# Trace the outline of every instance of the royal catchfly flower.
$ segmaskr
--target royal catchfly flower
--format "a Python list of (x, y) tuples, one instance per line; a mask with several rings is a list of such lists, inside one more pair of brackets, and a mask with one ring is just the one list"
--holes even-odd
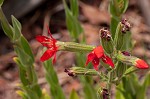
[(54, 64), (56, 60), (56, 53), (58, 49), (58, 47), (56, 45), (57, 40), (53, 38), (49, 28), (48, 27), (48, 32), (50, 36), (51, 37), (41, 36), (42, 35), (36, 36), (36, 40), (42, 44), (43, 46), (47, 47), (47, 49), (44, 53), (40, 59), (42, 62), (46, 61), (47, 60), (53, 56), (54, 56), (53, 61)]
[(110, 57), (104, 54), (104, 50), (102, 46), (99, 46), (95, 48), (94, 49), (90, 54), (89, 52), (86, 62), (85, 66), (86, 65), (90, 62), (92, 62), (93, 65), (95, 70), (98, 70), (98, 66), (101, 58), (103, 62), (109, 65), (113, 68), (114, 68), (114, 64)]

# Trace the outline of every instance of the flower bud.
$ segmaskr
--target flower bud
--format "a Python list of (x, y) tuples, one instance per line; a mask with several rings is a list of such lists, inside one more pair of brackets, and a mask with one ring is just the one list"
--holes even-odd
[(138, 58), (137, 60), (136, 58), (135, 65), (137, 68), (145, 69), (149, 68), (148, 64), (143, 60)]
[(126, 56), (131, 56), (131, 54), (130, 53), (126, 51), (122, 51), (122, 54)]
[(123, 19), (121, 20), (122, 28), (122, 33), (125, 33), (130, 30), (131, 26), (127, 19)]
[(109, 94), (107, 89), (103, 89), (102, 92), (103, 99), (109, 99)]
[(101, 43), (105, 51), (109, 54), (111, 54), (113, 52), (114, 48), (114, 47), (111, 35), (108, 29), (106, 28), (102, 28), (104, 29), (100, 29), (99, 34), (100, 32), (100, 37)]
[(73, 77), (77, 75), (89, 75), (94, 76), (99, 75), (99, 71), (98, 73), (95, 69), (88, 69), (80, 67), (73, 67), (69, 69), (65, 69), (64, 73), (65, 72), (68, 73), (69, 76), (73, 76)]
[(109, 94), (108, 89), (103, 89), (99, 88), (97, 92), (97, 95), (99, 99), (109, 99)]
[(124, 54), (121, 52), (118, 53), (116, 58), (120, 61), (127, 64), (127, 65), (131, 65), (136, 67), (140, 69), (148, 69), (149, 67), (147, 63), (143, 60), (133, 56), (129, 56)]
[(71, 70), (66, 69), (63, 71), (69, 74), (67, 75), (74, 77), (75, 76), (75, 72), (74, 74)]
[(116, 34), (115, 37), (114, 42), (116, 46), (116, 49), (119, 50), (126, 50), (129, 45), (128, 46), (130, 39), (130, 34), (129, 33), (125, 33), (130, 30), (131, 25), (130, 24), (126, 19), (122, 19), (122, 20), (118, 25), (116, 30)]

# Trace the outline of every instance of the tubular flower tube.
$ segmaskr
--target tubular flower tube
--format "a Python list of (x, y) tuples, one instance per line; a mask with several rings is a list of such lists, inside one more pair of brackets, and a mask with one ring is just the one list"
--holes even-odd
[(39, 36), (41, 35), (37, 36), (36, 35), (36, 40), (42, 44), (43, 46), (47, 47), (47, 49), (44, 53), (40, 59), (42, 62), (46, 61), (47, 60), (53, 56), (54, 56), (53, 61), (54, 64), (56, 60), (56, 53), (58, 49), (58, 47), (56, 45), (57, 40), (53, 38), (51, 33), (49, 29), (48, 28), (48, 32), (50, 36), (50, 38), (45, 36)]
[(90, 54), (89, 52), (86, 62), (85, 66), (86, 65), (87, 66), (90, 61), (91, 63), (91, 60), (95, 70), (98, 70), (98, 66), (101, 58), (103, 62), (109, 65), (113, 68), (114, 68), (114, 64), (110, 57), (108, 57), (108, 56), (104, 54), (104, 50), (102, 46), (100, 46), (96, 47)]

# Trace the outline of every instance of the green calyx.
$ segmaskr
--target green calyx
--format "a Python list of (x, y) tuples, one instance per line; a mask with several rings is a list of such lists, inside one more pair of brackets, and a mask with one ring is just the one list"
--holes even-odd
[(56, 44), (58, 46), (58, 50), (68, 51), (75, 52), (90, 52), (96, 47), (89, 45), (81, 44), (73, 42), (63, 42), (57, 41)]

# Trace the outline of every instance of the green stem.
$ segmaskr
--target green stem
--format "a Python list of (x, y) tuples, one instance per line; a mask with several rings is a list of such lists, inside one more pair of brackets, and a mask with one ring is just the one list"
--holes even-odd
[(110, 71), (108, 74), (108, 78), (107, 87), (109, 95), (109, 99), (110, 99), (111, 87), (112, 83), (113, 71)]

